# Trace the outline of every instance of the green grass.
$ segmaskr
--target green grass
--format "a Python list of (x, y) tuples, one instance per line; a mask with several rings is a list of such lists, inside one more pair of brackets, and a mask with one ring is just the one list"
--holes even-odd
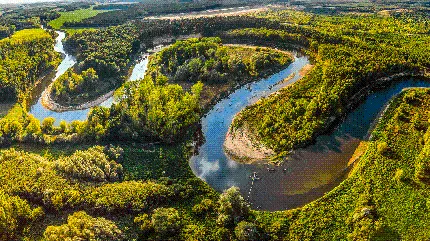
[(93, 17), (100, 13), (105, 12), (107, 11), (105, 10), (93, 10), (93, 7), (87, 9), (83, 9), (67, 12), (60, 12), (61, 16), (58, 18), (49, 22), (48, 25), (55, 29), (61, 29), (64, 23), (67, 22), (73, 21), (78, 22), (85, 19)]

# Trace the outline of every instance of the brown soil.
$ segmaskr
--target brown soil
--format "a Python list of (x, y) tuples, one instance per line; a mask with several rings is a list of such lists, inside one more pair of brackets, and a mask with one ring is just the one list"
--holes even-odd
[(268, 161), (271, 157), (275, 155), (275, 152), (258, 141), (247, 128), (242, 127), (232, 131), (230, 127), (226, 137), (224, 144), (224, 148), (228, 156), (229, 156), (236, 160), (239, 160), (244, 163), (252, 163), (258, 161)]
[[(235, 160), (248, 164), (259, 161), (269, 161), (276, 153), (271, 149), (260, 142), (256, 136), (249, 132), (247, 128), (238, 128), (234, 130), (230, 127), (225, 140), (224, 145), (224, 149), (229, 157)], [(305, 75), (312, 69), (313, 65), (308, 64), (301, 69), (299, 73), (302, 78)], [(294, 77), (294, 73), (282, 81), (285, 82), (289, 80)], [(275, 92), (270, 95), (275, 95), (280, 92)], [(234, 118), (236, 118), (239, 112)]]

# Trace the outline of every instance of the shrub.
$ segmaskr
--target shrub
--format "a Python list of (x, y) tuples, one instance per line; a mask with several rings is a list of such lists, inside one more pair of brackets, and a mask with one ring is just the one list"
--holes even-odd
[(101, 182), (110, 181), (117, 181), (121, 179), (123, 171), (122, 165), (118, 164), (114, 160), (109, 160), (107, 155), (104, 152), (104, 148), (100, 146), (96, 146), (84, 151), (76, 151), (72, 156), (64, 157), (60, 159), (55, 162), (55, 168), (63, 173), (67, 176), (81, 180)]
[(52, 117), (48, 117), (44, 119), (42, 123), (41, 130), (46, 134), (53, 134), (54, 130), (54, 128), (55, 118)]
[(28, 202), (16, 196), (10, 196), (0, 189), (0, 240), (17, 240), (17, 238), (23, 231), (27, 224), (43, 215), (43, 212), (41, 208), (37, 208), (32, 210)]
[(387, 143), (385, 142), (379, 142), (377, 145), (377, 149), (378, 153), (382, 155), (386, 155), (388, 152), (389, 151), (389, 147)]
[(173, 235), (179, 232), (181, 227), (181, 223), (180, 222), (181, 218), (177, 210), (173, 208), (157, 208), (159, 209), (155, 209), (152, 215), (151, 221), (155, 231), (161, 235), (162, 236), (168, 236)]
[(219, 208), (218, 210), (219, 214), (217, 222), (223, 226), (232, 226), (245, 219), (249, 216), (250, 208), (239, 192), (239, 188), (233, 187), (224, 192), (220, 197), (219, 202)]
[(196, 215), (198, 215), (202, 216), (207, 214), (213, 211), (215, 206), (214, 202), (212, 200), (208, 199), (203, 199), (202, 201), (194, 206), (192, 210)]
[(252, 223), (244, 221), (240, 221), (242, 222), (239, 222), (234, 231), (236, 238), (241, 241), (249, 241), (258, 240), (259, 237), (256, 225)]
[(60, 226), (48, 226), (44, 234), (45, 241), (75, 240), (89, 240), (98, 241), (111, 240), (109, 241), (124, 240), (123, 235), (121, 230), (117, 227), (115, 223), (111, 221), (104, 218), (94, 218), (90, 216), (83, 211), (79, 211), (68, 217), (68, 223)]
[(152, 231), (153, 230), (153, 226), (151, 220), (151, 219), (148, 214), (142, 214), (136, 217), (135, 216), (134, 223), (138, 225), (139, 225), (140, 230), (144, 233), (147, 233)]

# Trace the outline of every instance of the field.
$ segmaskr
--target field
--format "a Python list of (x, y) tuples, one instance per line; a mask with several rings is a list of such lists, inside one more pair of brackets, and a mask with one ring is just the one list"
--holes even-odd
[(106, 12), (106, 10), (93, 10), (93, 7), (87, 9), (83, 9), (67, 12), (60, 12), (61, 16), (58, 18), (49, 22), (48, 25), (55, 29), (61, 29), (64, 23), (67, 22), (78, 22), (84, 19), (85, 19), (96, 16), (98, 14), (104, 12)]

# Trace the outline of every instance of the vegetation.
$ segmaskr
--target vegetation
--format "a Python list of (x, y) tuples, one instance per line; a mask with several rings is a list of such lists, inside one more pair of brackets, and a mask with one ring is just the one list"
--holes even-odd
[[(423, 44), (430, 39), (426, 33), (428, 29), (425, 18), (418, 21), (408, 21), (408, 17), (390, 18), (374, 16), (345, 16), (341, 18), (336, 17), (315, 15), (302, 30), (298, 29), (305, 36), (309, 38), (310, 46), (308, 53), (315, 61), (315, 66), (312, 71), (299, 82), (280, 91), (278, 95), (274, 95), (246, 108), (234, 121), (233, 128), (237, 128), (246, 124), (252, 133), (256, 134), (259, 140), (282, 156), (293, 148), (307, 144), (320, 133), (327, 130), (333, 122), (344, 114), (365, 95), (354, 95), (361, 90), (367, 88), (371, 89), (381, 84), (377, 79), (399, 73), (418, 74), (426, 70), (430, 64), (429, 60), (419, 49), (427, 49), (429, 45)], [(266, 29), (246, 30), (247, 36), (253, 35), (257, 38), (276, 39), (282, 40), (282, 32), (269, 30), (269, 36)], [(283, 16), (283, 12), (268, 12), (261, 17), (276, 19)], [(309, 28), (320, 33), (307, 36)], [(308, 18), (304, 17), (299, 22), (306, 22)]]
[(51, 96), (53, 100), (59, 103), (67, 105), (71, 105), (82, 102), (85, 102), (89, 100), (89, 93), (94, 93), (99, 95), (104, 93), (99, 93), (100, 90), (107, 89), (97, 85), (101, 82), (96, 72), (92, 67), (87, 70), (82, 72), (82, 74), (77, 74), (73, 72), (72, 68), (70, 68), (62, 75), (56, 80), (52, 86), (51, 92)]
[(59, 62), (59, 56), (53, 49), (53, 45), (54, 41), (51, 35), (47, 32), (41, 29), (31, 29), (27, 30), (22, 30), (17, 32), (9, 38), (0, 40), (0, 102), (6, 99), (13, 100), (18, 97), (22, 100), (29, 92), (33, 87), (36, 81), (45, 73), (50, 69), (57, 66)]
[[(87, 121), (76, 121), (55, 126), (53, 117), (40, 121), (27, 113), (27, 95), (41, 71), (58, 63), (58, 56), (52, 52), (52, 36), (41, 30), (26, 30), (2, 41), (0, 83), (21, 97), (5, 117), (0, 120), (0, 145), (14, 147), (0, 150), (0, 240), (11, 240), (317, 240), (426, 240), (430, 238), (429, 227), (430, 133), (430, 89), (412, 89), (405, 91), (393, 100), (374, 130), (366, 150), (354, 164), (348, 176), (340, 185), (317, 200), (297, 209), (277, 212), (253, 211), (235, 187), (219, 194), (194, 175), (189, 166), (192, 127), (202, 116), (202, 99), (207, 98), (205, 86), (219, 87), (227, 83), (227, 89), (275, 70), (290, 61), (290, 56), (268, 48), (249, 48), (223, 45), (219, 38), (202, 38), (178, 42), (151, 57), (147, 76), (141, 80), (125, 84), (119, 93), (118, 102), (110, 108), (93, 108)], [(246, 109), (235, 125), (249, 124), (264, 142), (279, 152), (305, 144), (321, 131), (326, 130), (332, 119), (341, 117), (368, 92), (358, 92), (365, 86), (370, 90), (377, 87), (376, 79), (403, 72), (421, 74), (428, 69), (428, 19), (406, 13), (388, 16), (377, 14), (364, 14), (332, 16), (287, 11), (264, 11), (248, 16), (221, 17), (180, 20), (147, 20), (134, 24), (75, 34), (68, 38), (68, 46), (79, 46), (75, 53), (80, 64), (61, 78), (54, 89), (60, 93), (84, 93), (97, 75), (99, 82), (111, 78), (121, 81), (133, 52), (153, 38), (168, 34), (202, 33), (206, 36), (219, 35), (221, 39), (268, 46), (305, 48), (315, 65), (314, 69), (302, 80)], [(122, 147), (102, 144), (119, 142)]]
[(116, 226), (114, 222), (107, 220), (103, 218), (94, 218), (90, 216), (83, 211), (77, 212), (72, 215), (68, 217), (68, 223), (60, 226), (49, 226), (46, 230), (44, 234), (45, 239), (50, 241), (65, 240), (110, 240), (117, 241), (124, 240), (123, 237), (122, 231)]
[(55, 29), (59, 29), (63, 27), (66, 23), (74, 23), (79, 22), (85, 19), (95, 16), (100, 13), (105, 12), (104, 10), (96, 10), (92, 7), (85, 9), (80, 9), (72, 11), (64, 12), (60, 12), (60, 16), (57, 18), (49, 22), (48, 25)]

